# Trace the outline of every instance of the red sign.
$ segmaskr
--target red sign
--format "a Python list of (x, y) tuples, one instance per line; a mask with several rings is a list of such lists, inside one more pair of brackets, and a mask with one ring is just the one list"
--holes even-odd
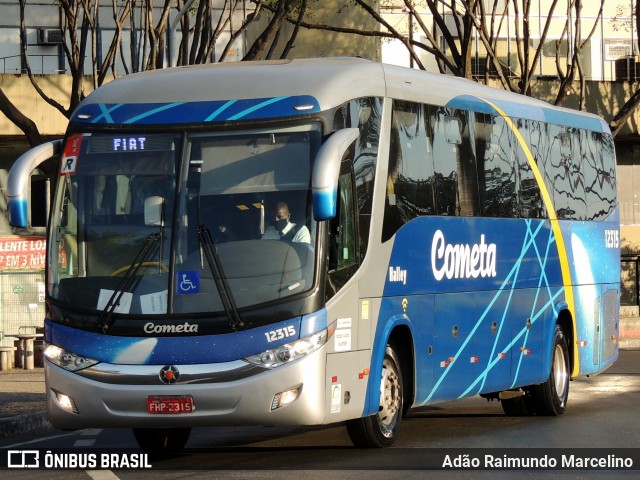
[(0, 270), (5, 271), (30, 270), (44, 270), (45, 264), (46, 241), (44, 237), (0, 237)]
[(60, 168), (60, 175), (76, 174), (78, 157), (80, 153), (80, 149), (82, 142), (82, 135), (77, 134), (69, 137), (66, 142)]

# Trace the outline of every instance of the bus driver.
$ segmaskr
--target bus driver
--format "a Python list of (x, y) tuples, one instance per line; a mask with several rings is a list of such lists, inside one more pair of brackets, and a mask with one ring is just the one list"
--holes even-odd
[(274, 223), (267, 228), (261, 239), (267, 239), (276, 240), (278, 239), (291, 242), (310, 243), (310, 233), (306, 225), (292, 223), (290, 220), (291, 215), (288, 206), (285, 202), (278, 202), (275, 206), (273, 214)]

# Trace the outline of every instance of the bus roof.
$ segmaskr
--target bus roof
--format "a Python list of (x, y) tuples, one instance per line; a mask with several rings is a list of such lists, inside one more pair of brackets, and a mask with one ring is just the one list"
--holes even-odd
[(318, 58), (312, 59), (225, 63), (169, 68), (128, 75), (104, 85), (90, 94), (80, 105), (72, 117), (73, 122), (85, 124), (145, 124), (190, 123), (262, 118), (307, 114), (332, 108), (352, 99), (366, 97), (388, 97), (456, 108), (461, 108), (490, 113), (497, 112), (513, 117), (586, 128), (597, 131), (608, 131), (607, 124), (595, 115), (553, 106), (543, 101), (486, 86), (466, 79), (373, 62), (356, 58)]

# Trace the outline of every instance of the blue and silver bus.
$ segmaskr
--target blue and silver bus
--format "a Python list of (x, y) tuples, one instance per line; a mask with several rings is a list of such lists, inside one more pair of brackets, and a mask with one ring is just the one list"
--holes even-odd
[(63, 143), (46, 145), (18, 160), (9, 183), (10, 219), (18, 227), (28, 223), (25, 177), (43, 159), (60, 149), (61, 159), (48, 227), (45, 372), (49, 419), (57, 429), (131, 427), (141, 447), (150, 450), (183, 448), (193, 427), (231, 425), (321, 425), (345, 422), (353, 444), (368, 447), (390, 446), (397, 437), (402, 417), (413, 407), (475, 395), (500, 400), (507, 415), (561, 415), (566, 409), (571, 378), (599, 373), (617, 360), (620, 277), (619, 225), (614, 146), (608, 127), (601, 118), (460, 79), (355, 59), (336, 58), (197, 66), (134, 74), (102, 86), (87, 97), (73, 114)]

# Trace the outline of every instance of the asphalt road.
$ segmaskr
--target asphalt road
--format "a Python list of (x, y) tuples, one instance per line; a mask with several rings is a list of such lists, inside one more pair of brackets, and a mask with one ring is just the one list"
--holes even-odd
[[(352, 448), (343, 426), (310, 429), (256, 428), (202, 428), (194, 430), (183, 455), (145, 459), (153, 468), (144, 470), (84, 468), (73, 470), (36, 470), (12, 469), (1, 473), (3, 478), (99, 479), (104, 480), (122, 479), (291, 478), (310, 480), (323, 478), (410, 479), (414, 478), (475, 479), (549, 478), (554, 479), (640, 479), (640, 350), (622, 350), (620, 359), (612, 368), (598, 376), (576, 380), (571, 383), (569, 403), (566, 413), (560, 417), (505, 417), (499, 403), (486, 401), (478, 397), (434, 405), (413, 412), (403, 421), (401, 435), (393, 448), (382, 450), (363, 450)], [(51, 452), (92, 452), (102, 454), (129, 452), (137, 446), (129, 430), (107, 429), (70, 432), (53, 431), (41, 436), (1, 439), (0, 448), (13, 450), (46, 449)], [(515, 457), (524, 457), (536, 462), (572, 460), (571, 468), (563, 470), (541, 468), (526, 470), (487, 468), (486, 461), (490, 458), (492, 468)], [(609, 470), (593, 464), (575, 465), (585, 457), (599, 457), (605, 461), (632, 462), (633, 467)], [(469, 462), (477, 461), (481, 468), (457, 470), (448, 466), (465, 460)]]

